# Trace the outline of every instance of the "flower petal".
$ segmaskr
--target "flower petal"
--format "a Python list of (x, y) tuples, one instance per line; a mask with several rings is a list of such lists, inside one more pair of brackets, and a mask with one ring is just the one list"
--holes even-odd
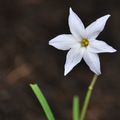
[(82, 36), (83, 37), (85, 33), (85, 28), (82, 21), (81, 20), (77, 15), (77, 13), (76, 15), (70, 7), (70, 12), (68, 22), (69, 20), (69, 24), (70, 30), (74, 37), (76, 37), (77, 40), (80, 40)]
[(86, 29), (87, 35), (89, 39), (94, 38), (96, 38), (99, 34), (102, 30), (103, 31), (104, 28), (107, 21), (110, 16), (111, 15), (106, 15), (98, 19), (94, 22), (89, 25)]
[(72, 35), (68, 34), (70, 35), (65, 34), (61, 34), (63, 35), (60, 35), (56, 37), (49, 41), (49, 45), (53, 46), (58, 49), (63, 50), (68, 50), (73, 46), (76, 44), (77, 44), (77, 42)]
[(88, 47), (88, 51), (92, 52), (93, 53), (102, 53), (107, 52), (112, 53), (117, 51), (112, 47), (103, 41), (96, 40), (92, 40), (94, 41), (91, 41), (90, 45)]
[(87, 65), (88, 65), (91, 70), (92, 71), (96, 74), (98, 75), (101, 74), (100, 65), (99, 56), (97, 54), (88, 52), (86, 51), (84, 54), (83, 58), (85, 61)]
[(84, 48), (80, 48), (80, 46), (76, 46), (75, 48), (70, 49), (70, 50), (67, 55), (66, 60), (66, 62), (64, 67), (65, 71), (64, 70), (64, 75), (68, 74), (74, 67), (75, 66), (80, 62), (83, 56), (84, 50)]

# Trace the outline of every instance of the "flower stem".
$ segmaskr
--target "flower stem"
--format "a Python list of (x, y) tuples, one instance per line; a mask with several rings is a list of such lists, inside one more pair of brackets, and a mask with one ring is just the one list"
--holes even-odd
[(84, 103), (82, 109), (80, 116), (80, 120), (84, 120), (85, 118), (86, 113), (87, 111), (88, 105), (90, 101), (91, 95), (95, 84), (98, 77), (96, 74), (93, 76), (93, 78), (88, 88), (87, 94), (86, 94)]

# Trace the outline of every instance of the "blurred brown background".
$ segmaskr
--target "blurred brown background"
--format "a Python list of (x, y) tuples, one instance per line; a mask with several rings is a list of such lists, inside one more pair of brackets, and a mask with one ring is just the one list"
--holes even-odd
[(30, 83), (38, 83), (47, 99), (54, 113), (57, 120), (72, 120), (72, 99), (75, 94), (79, 95), (81, 103), (82, 104), (85, 93), (93, 75), (93, 74), (88, 68), (86, 64), (82, 61), (70, 74), (65, 77), (63, 75), (63, 71), (66, 54), (67, 52), (58, 50), (48, 45), (48, 41), (52, 38), (60, 34), (69, 33), (68, 21), (69, 7), (71, 6), (75, 12), (79, 15), (86, 25), (87, 25), (96, 19), (108, 13), (112, 15), (107, 24), (103, 32), (100, 34), (99, 39), (103, 40), (118, 50), (118, 52), (111, 54), (100, 54), (102, 73), (97, 82), (88, 111), (86, 120), (120, 120), (120, 52), (119, 53), (120, 46), (120, 5), (119, 0), (51, 0), (0, 0), (0, 120), (46, 120), (44, 113), (41, 108), (33, 93), (29, 86)]

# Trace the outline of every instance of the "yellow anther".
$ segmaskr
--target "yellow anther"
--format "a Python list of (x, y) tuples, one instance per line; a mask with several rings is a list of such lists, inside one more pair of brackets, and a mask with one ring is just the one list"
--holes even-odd
[(87, 47), (89, 44), (89, 40), (85, 38), (84, 39), (83, 38), (81, 42), (80, 42), (82, 47)]

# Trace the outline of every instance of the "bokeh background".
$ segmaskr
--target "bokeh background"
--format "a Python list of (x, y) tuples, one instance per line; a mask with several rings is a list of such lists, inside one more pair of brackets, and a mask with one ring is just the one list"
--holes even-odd
[(97, 82), (91, 101), (87, 115), (86, 120), (120, 120), (120, 51), (120, 5), (119, 0), (0, 0), (0, 120), (47, 120), (42, 109), (29, 86), (30, 83), (38, 83), (43, 92), (47, 99), (54, 113), (57, 120), (72, 120), (72, 100), (74, 95), (79, 95), (81, 104), (82, 104), (87, 88), (92, 78), (93, 74), (88, 68), (84, 61), (75, 67), (73, 71), (65, 77), (63, 76), (65, 59), (67, 51), (60, 51), (48, 45), (48, 41), (57, 35), (65, 33), (69, 33), (68, 21), (69, 9), (70, 5), (75, 12), (79, 15), (84, 22), (86, 26), (98, 18), (109, 13), (111, 16), (104, 30), (98, 38), (106, 42), (118, 50), (115, 54), (100, 54), (101, 66), (102, 70), (102, 74)]

